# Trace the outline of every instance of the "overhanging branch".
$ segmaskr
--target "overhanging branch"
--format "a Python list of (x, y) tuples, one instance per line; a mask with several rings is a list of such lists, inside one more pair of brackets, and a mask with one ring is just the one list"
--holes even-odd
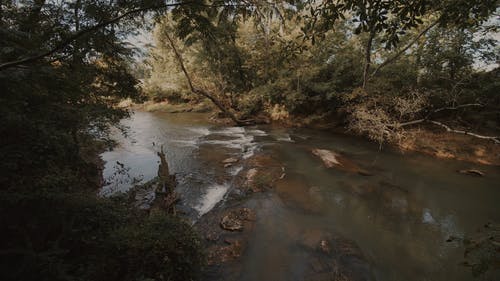
[(423, 30), (411, 41), (403, 48), (401, 49), (395, 54), (391, 57), (386, 60), (375, 68), (375, 70), (371, 73), (370, 78), (374, 77), (378, 72), (380, 69), (391, 63), (397, 59), (412, 46), (424, 35), (431, 29), (439, 23), (440, 19), (439, 17), (438, 19), (433, 22)]
[(195, 87), (189, 74), (184, 64), (184, 61), (181, 54), (177, 49), (173, 40), (166, 31), (164, 34), (168, 41), (172, 49), (184, 75), (188, 83), (190, 90), (194, 93), (202, 96), (207, 98), (221, 110), (227, 116), (236, 124), (241, 126), (244, 125), (249, 125), (254, 123), (253, 120), (241, 120), (239, 119), (223, 105), (219, 101), (213, 94), (203, 89)]
[(202, 4), (198, 2), (182, 2), (180, 3), (176, 3), (153, 6), (146, 7), (134, 9), (124, 13), (109, 20), (100, 23), (86, 29), (84, 29), (76, 33), (64, 40), (57, 44), (56, 46), (49, 50), (29, 57), (23, 58), (16, 60), (3, 63), (0, 64), (0, 71), (9, 68), (17, 66), (24, 64), (29, 64), (51, 55), (64, 48), (77, 39), (83, 36), (102, 28), (107, 26), (118, 22), (122, 19), (128, 16), (143, 12), (154, 10), (165, 9), (170, 7), (174, 7), (186, 5), (193, 5), (209, 7), (246, 6), (246, 5), (235, 4), (229, 5), (222, 4), (218, 5), (210, 5)]

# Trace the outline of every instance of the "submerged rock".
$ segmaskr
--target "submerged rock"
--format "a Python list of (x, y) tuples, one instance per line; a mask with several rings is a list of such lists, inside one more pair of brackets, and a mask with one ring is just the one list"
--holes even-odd
[(321, 213), (321, 196), (318, 196), (318, 187), (310, 187), (310, 186), (306, 178), (299, 174), (291, 173), (282, 179), (277, 181), (275, 185), (275, 189), (278, 195), (283, 201), (283, 203), (291, 207), (300, 209), (305, 212), (312, 213)]
[(325, 166), (329, 168), (337, 166), (342, 166), (342, 165), (339, 160), (339, 155), (332, 151), (320, 149), (313, 149), (312, 152), (315, 155), (321, 158)]
[(476, 169), (468, 169), (466, 170), (459, 170), (458, 172), (462, 174), (470, 175), (475, 176), (485, 176), (485, 173)]
[(261, 185), (265, 184), (261, 182), (256, 182), (256, 180), (255, 180), (258, 173), (258, 170), (255, 168), (250, 168), (246, 173), (245, 177), (245, 181), (244, 185), (248, 187), (253, 192), (260, 192), (261, 190)]
[(371, 264), (354, 241), (345, 238), (337, 235), (325, 229), (308, 229), (299, 236), (298, 245), (302, 247), (308, 255), (308, 265), (306, 269), (304, 280), (318, 281), (323, 280), (362, 281), (374, 280), (371, 268)]
[(220, 225), (224, 230), (233, 231), (241, 231), (243, 230), (245, 221), (254, 221), (255, 219), (255, 213), (251, 210), (248, 208), (240, 208), (242, 209), (238, 209), (231, 211), (227, 214), (223, 216), (221, 220)]
[(257, 176), (258, 170), (255, 168), (251, 168), (253, 169), (249, 169), (246, 174), (246, 181), (249, 183), (253, 183), (255, 179), (256, 174)]
[(365, 176), (371, 176), (372, 174), (365, 170), (361, 168), (356, 164), (350, 160), (339, 154), (333, 151), (322, 149), (312, 149), (312, 153), (317, 156), (323, 161), (324, 165), (328, 168), (337, 168), (337, 169), (352, 173), (356, 173)]
[(242, 254), (244, 250), (245, 246), (244, 242), (240, 240), (232, 240), (226, 239), (224, 243), (228, 244), (223, 246), (219, 245), (214, 245), (208, 249), (208, 264), (211, 265), (217, 264), (221, 264), (238, 259)]
[(223, 164), (233, 164), (239, 161), (237, 158), (236, 158), (230, 157), (232, 158), (228, 158), (222, 161)]
[(230, 215), (227, 215), (223, 217), (220, 224), (223, 229), (230, 231), (239, 231), (243, 230), (243, 221), (240, 220)]
[(284, 168), (280, 162), (272, 157), (268, 155), (257, 154), (246, 161), (246, 170), (240, 174), (242, 174), (241, 181), (239, 185), (244, 191), (260, 192), (267, 188), (274, 188), (276, 181), (283, 177), (283, 172)]

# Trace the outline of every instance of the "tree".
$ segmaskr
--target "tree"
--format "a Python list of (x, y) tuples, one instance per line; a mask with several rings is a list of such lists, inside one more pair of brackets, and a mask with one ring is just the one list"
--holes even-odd
[[(321, 33), (332, 28), (334, 22), (340, 18), (345, 18), (346, 13), (351, 16), (353, 23), (357, 24), (354, 34), (366, 33), (367, 37), (365, 45), (365, 61), (362, 87), (365, 88), (371, 76), (375, 75), (381, 68), (395, 60), (407, 50), (421, 37), (433, 27), (437, 25), (443, 26), (454, 25), (463, 27), (468, 26), (476, 26), (488, 19), (489, 15), (497, 9), (497, 1), (492, 0), (484, 1), (449, 0), (433, 1), (401, 1), (379, 0), (356, 1), (352, 0), (332, 1), (326, 0), (324, 1), (310, 1), (310, 9), (309, 22), (304, 31), (308, 32), (315, 31)], [(400, 37), (410, 31), (415, 29), (424, 24), (424, 19), (431, 17), (436, 18), (418, 33), (414, 39), (377, 67), (371, 75), (373, 41), (377, 35), (382, 35), (381, 41), (385, 44), (385, 49), (393, 49), (399, 46)]]
[[(199, 267), (201, 262), (196, 243), (190, 245), (179, 236), (170, 241), (165, 238), (142, 236), (144, 244), (127, 241), (115, 242), (112, 237), (129, 233), (131, 238), (145, 225), (171, 233), (172, 228), (178, 230), (177, 235), (193, 238), (193, 234), (183, 222), (172, 218), (159, 226), (149, 218), (126, 207), (123, 201), (97, 198), (96, 191), (102, 184), (101, 165), (99, 155), (110, 143), (107, 131), (110, 125), (115, 124), (129, 113), (114, 106), (123, 98), (140, 99), (137, 81), (131, 74), (130, 65), (134, 51), (122, 40), (144, 22), (133, 15), (141, 15), (159, 5), (164, 9), (167, 5), (162, 1), (52, 1), (36, 0), (32, 1), (3, 1), (0, 7), (0, 86), (2, 90), (0, 94), (0, 156), (3, 160), (0, 164), (0, 222), (3, 226), (0, 245), (0, 280), (128, 280), (145, 277), (158, 277), (187, 279), (190, 271), (185, 270), (189, 263)], [(122, 276), (127, 269), (130, 251), (144, 253), (159, 242), (165, 251), (147, 256), (153, 267), (149, 273), (138, 267), (136, 275)], [(193, 253), (188, 264), (182, 256), (174, 254), (179, 248)], [(120, 257), (109, 257), (110, 253), (120, 253)], [(168, 257), (176, 261), (170, 263)]]

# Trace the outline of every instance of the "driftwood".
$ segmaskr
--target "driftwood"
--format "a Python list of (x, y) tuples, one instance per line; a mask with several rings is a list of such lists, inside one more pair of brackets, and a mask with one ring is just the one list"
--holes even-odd
[(176, 214), (175, 205), (180, 199), (178, 195), (175, 191), (175, 187), (176, 183), (175, 179), (175, 175), (170, 175), (168, 164), (167, 159), (166, 161), (166, 156), (163, 150), (163, 145), (160, 150), (157, 154), (160, 158), (160, 164), (158, 168), (159, 190), (156, 191), (157, 194), (163, 194), (163, 206), (168, 213)]
[(467, 135), (478, 138), (483, 139), (490, 140), (497, 144), (500, 144), (500, 136), (487, 136), (467, 131), (461, 130), (456, 130), (440, 122), (434, 121), (435, 120), (423, 119), (418, 119), (420, 120), (416, 120), (400, 124), (397, 126), (402, 127), (427, 122), (441, 127), (445, 129), (448, 132), (459, 134)]
[(403, 127), (422, 123), (427, 122), (439, 126), (443, 128), (448, 132), (467, 135), (478, 138), (483, 139), (490, 140), (497, 144), (500, 144), (500, 136), (487, 136), (467, 131), (454, 129), (447, 125), (437, 121), (431, 120), (430, 118), (433, 114), (444, 111), (449, 110), (455, 110), (468, 107), (479, 107), (484, 106), (475, 102), (471, 104), (466, 104), (450, 107), (445, 107), (434, 110), (427, 114), (427, 116), (421, 119), (411, 121), (398, 124), (392, 127)]
[(451, 132), (454, 133), (467, 135), (482, 139), (491, 140), (497, 144), (500, 144), (500, 136), (487, 136), (481, 135), (474, 133), (466, 131), (461, 130), (457, 130), (453, 129), (446, 125), (442, 123), (435, 121), (431, 120), (427, 120), (431, 123), (440, 126), (445, 129), (446, 129), (447, 132)]

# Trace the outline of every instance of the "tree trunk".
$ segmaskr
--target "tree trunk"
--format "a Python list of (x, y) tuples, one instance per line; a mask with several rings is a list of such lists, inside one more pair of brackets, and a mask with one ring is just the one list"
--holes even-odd
[(178, 51), (172, 38), (165, 31), (165, 35), (170, 44), (175, 55), (188, 82), (189, 87), (192, 92), (207, 98), (214, 104), (228, 117), (236, 124), (241, 126), (250, 124), (255, 123), (251, 120), (239, 120), (233, 113), (223, 106), (221, 102), (216, 98), (215, 98), (213, 94), (203, 89), (194, 86), (185, 66), (181, 55)]
[(369, 73), (371, 65), (371, 52), (372, 48), (373, 40), (375, 36), (375, 29), (373, 26), (371, 29), (365, 51), (365, 64), (363, 74), (363, 83), (362, 88), (365, 89), (369, 78)]

